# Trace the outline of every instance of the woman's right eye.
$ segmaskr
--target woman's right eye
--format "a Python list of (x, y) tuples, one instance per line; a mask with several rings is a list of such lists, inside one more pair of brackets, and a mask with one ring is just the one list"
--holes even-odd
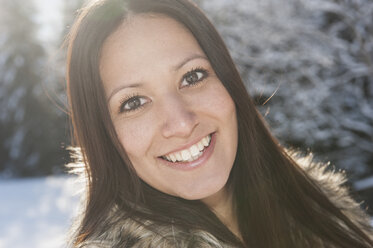
[(127, 113), (129, 112), (138, 110), (142, 108), (148, 101), (145, 97), (139, 96), (133, 96), (131, 97), (130, 97), (121, 104), (120, 107), (119, 112), (122, 113)]

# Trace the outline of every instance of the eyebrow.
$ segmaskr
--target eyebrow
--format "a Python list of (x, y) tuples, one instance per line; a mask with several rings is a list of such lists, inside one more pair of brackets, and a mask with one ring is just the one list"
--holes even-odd
[[(179, 63), (172, 67), (174, 68), (171, 68), (175, 71), (179, 70), (181, 68), (190, 61), (197, 59), (204, 59), (208, 61), (207, 57), (205, 55), (197, 54), (192, 54), (184, 59)], [(142, 83), (132, 83), (132, 84), (120, 86), (119, 87), (114, 89), (110, 94), (107, 100), (108, 103), (112, 97), (118, 92), (126, 88), (134, 88), (139, 87), (143, 85)]]
[(108, 103), (112, 97), (118, 92), (126, 88), (134, 88), (142, 86), (142, 83), (132, 83), (134, 84), (124, 85), (114, 89), (109, 96), (107, 100)]
[(193, 54), (187, 57), (179, 63), (180, 64), (175, 65), (173, 69), (176, 71), (180, 69), (182, 67), (187, 63), (192, 60), (199, 59), (203, 59), (208, 60), (206, 56), (205, 55), (197, 54)]

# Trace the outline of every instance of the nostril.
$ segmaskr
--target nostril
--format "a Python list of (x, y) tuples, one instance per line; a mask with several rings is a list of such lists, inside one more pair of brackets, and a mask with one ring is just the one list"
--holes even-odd
[(162, 101), (159, 101), (157, 106), (158, 116), (162, 123), (161, 128), (162, 135), (167, 138), (174, 136), (182, 137), (186, 137), (190, 136), (198, 122), (198, 120), (195, 109), (194, 105), (189, 102), (185, 100), (184, 96), (177, 94), (170, 94), (162, 98)]
[(168, 118), (164, 120), (164, 123), (162, 128), (162, 132), (165, 137), (179, 136), (180, 137), (186, 137), (190, 136), (193, 132), (193, 131), (198, 124), (197, 118), (196, 118), (193, 113), (193, 116), (181, 116), (179, 112), (173, 116), (171, 116)]

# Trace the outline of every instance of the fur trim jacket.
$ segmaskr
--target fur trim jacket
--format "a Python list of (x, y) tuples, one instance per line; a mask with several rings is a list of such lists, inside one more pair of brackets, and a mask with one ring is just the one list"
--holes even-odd
[[(199, 230), (195, 230), (187, 233), (172, 226), (157, 226), (157, 233), (150, 230), (134, 221), (126, 219), (127, 220), (117, 220), (109, 222), (111, 224), (104, 224), (97, 233), (92, 235), (89, 239), (79, 246), (79, 248), (172, 248), (176, 247), (181, 248), (227, 248), (232, 247), (220, 242), (217, 238), (205, 231)], [(351, 198), (346, 187), (341, 186), (346, 180), (344, 173), (326, 170), (326, 166), (322, 165), (318, 165), (307, 163), (300, 163), (309, 176), (316, 182), (334, 204), (339, 208), (355, 223), (368, 233), (370, 233), (368, 216), (361, 210), (360, 205)]]

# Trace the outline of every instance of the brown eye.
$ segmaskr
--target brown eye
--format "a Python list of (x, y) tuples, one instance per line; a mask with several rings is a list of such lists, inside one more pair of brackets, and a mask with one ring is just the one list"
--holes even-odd
[(149, 101), (144, 97), (139, 96), (135, 96), (130, 98), (121, 104), (120, 109), (120, 113), (124, 112), (128, 112), (136, 110), (140, 108)]
[(141, 104), (141, 103), (140, 99), (136, 98), (132, 100), (127, 103), (128, 109), (134, 109), (140, 106)]
[(188, 77), (185, 78), (186, 82), (187, 82), (191, 84), (192, 84), (197, 81), (201, 78), (202, 78), (203, 74), (200, 72), (194, 72), (192, 73), (186, 76)]
[(207, 71), (203, 69), (195, 69), (185, 74), (182, 81), (181, 85), (182, 87), (194, 85), (203, 80), (207, 75)]

